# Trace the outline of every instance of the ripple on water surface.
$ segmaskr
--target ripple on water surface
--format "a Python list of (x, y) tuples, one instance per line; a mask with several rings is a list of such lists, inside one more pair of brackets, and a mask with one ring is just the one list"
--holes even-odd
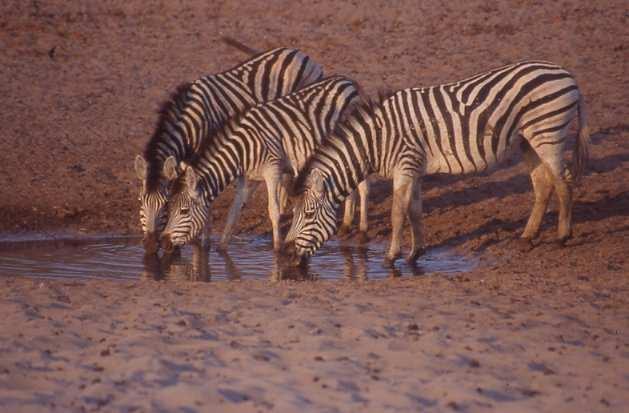
[(260, 237), (239, 237), (231, 241), (228, 254), (222, 254), (213, 250), (208, 253), (193, 252), (193, 248), (185, 247), (179, 257), (144, 258), (143, 249), (138, 239), (109, 237), (103, 238), (92, 237), (87, 239), (27, 240), (25, 239), (0, 241), (0, 276), (25, 276), (29, 277), (136, 280), (140, 278), (201, 280), (268, 279), (278, 280), (287, 278), (306, 279), (380, 279), (393, 276), (437, 273), (455, 273), (469, 271), (476, 266), (475, 258), (461, 256), (446, 248), (432, 248), (412, 267), (400, 263), (392, 269), (381, 266), (386, 246), (382, 243), (372, 242), (363, 247), (334, 240), (327, 243), (317, 254), (306, 269), (295, 270), (283, 267), (271, 249), (270, 240)]

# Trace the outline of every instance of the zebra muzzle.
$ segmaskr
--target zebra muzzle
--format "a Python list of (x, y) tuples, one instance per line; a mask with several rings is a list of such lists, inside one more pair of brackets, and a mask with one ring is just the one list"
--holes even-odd
[(163, 248), (165, 252), (169, 254), (173, 252), (174, 248), (174, 246), (171, 239), (169, 235), (163, 235), (161, 239), (161, 247)]
[(287, 241), (284, 245), (281, 251), (281, 263), (288, 266), (295, 267), (306, 265), (307, 261), (304, 256), (300, 256), (297, 252), (295, 242), (293, 241)]
[(143, 239), (143, 246), (145, 250), (145, 254), (156, 254), (159, 248), (159, 242), (158, 244), (157, 234), (154, 232), (148, 232), (150, 233), (146, 233), (144, 238)]

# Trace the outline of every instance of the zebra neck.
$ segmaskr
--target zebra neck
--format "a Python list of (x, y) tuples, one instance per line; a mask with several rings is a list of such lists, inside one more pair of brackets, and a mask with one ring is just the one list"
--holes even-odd
[(208, 203), (213, 201), (234, 181), (245, 174), (245, 169), (244, 160), (239, 156), (226, 150), (225, 145), (213, 145), (210, 149), (205, 151), (203, 157), (196, 165), (195, 169), (201, 177), (202, 183), (203, 196)]
[(369, 137), (376, 130), (372, 128), (365, 128), (360, 130), (346, 131), (344, 136), (334, 136), (325, 144), (318, 156), (318, 168), (327, 176), (329, 181), (334, 183), (330, 187), (332, 196), (337, 202), (341, 202), (358, 187), (359, 183), (366, 179), (373, 171), (373, 161), (369, 145)]

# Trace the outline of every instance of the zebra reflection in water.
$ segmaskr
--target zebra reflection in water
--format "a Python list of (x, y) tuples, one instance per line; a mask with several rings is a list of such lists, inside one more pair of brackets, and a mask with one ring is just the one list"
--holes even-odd
[[(208, 282), (212, 280), (212, 272), (210, 268), (210, 259), (209, 247), (193, 246), (191, 257), (183, 257), (179, 253), (165, 254), (160, 257), (156, 255), (144, 255), (143, 260), (143, 270), (141, 274), (142, 279), (158, 281), (165, 281)], [(238, 281), (248, 279), (261, 279), (265, 278), (272, 282), (289, 281), (313, 281), (330, 278), (330, 274), (321, 274), (318, 270), (307, 265), (296, 267), (287, 264), (282, 254), (272, 254), (270, 265), (261, 267), (270, 269), (268, 273), (247, 273), (246, 269), (251, 263), (238, 264), (238, 259), (231, 256), (226, 252), (217, 252), (219, 260), (214, 261), (214, 281), (218, 278), (230, 281)], [(362, 246), (345, 245), (340, 246), (338, 250), (341, 255), (340, 260), (335, 263), (342, 262), (342, 267), (331, 277), (338, 280), (359, 281), (367, 281), (370, 268), (376, 273), (376, 278), (395, 278), (402, 275), (402, 270), (395, 268), (385, 269), (369, 260), (369, 248)], [(409, 269), (412, 275), (424, 274), (424, 270), (419, 265)], [(222, 266), (216, 263), (222, 261)]]
[(190, 260), (183, 258), (178, 250), (169, 254), (164, 254), (160, 257), (154, 254), (145, 254), (143, 257), (143, 269), (140, 278), (157, 281), (168, 280), (199, 281), (208, 283), (211, 279), (211, 275), (209, 263), (209, 244), (192, 244), (192, 256)]

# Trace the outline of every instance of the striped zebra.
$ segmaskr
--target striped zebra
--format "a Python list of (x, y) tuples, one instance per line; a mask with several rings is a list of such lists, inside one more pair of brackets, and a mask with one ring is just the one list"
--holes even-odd
[[(293, 264), (303, 262), (316, 251), (336, 229), (336, 207), (367, 175), (374, 174), (393, 179), (392, 238), (384, 263), (391, 265), (400, 254), (400, 241), (404, 219), (408, 217), (411, 229), (412, 243), (407, 261), (414, 262), (423, 250), (421, 176), (435, 173), (460, 174), (488, 171), (497, 166), (514, 151), (521, 150), (530, 172), (535, 198), (535, 202), (522, 238), (529, 241), (537, 236), (552, 190), (556, 191), (559, 202), (558, 238), (562, 243), (571, 236), (572, 184), (583, 172), (588, 155), (589, 135), (583, 100), (575, 80), (567, 70), (548, 62), (525, 61), (475, 75), (459, 82), (423, 88), (412, 88), (399, 91), (378, 104), (363, 103), (314, 154), (295, 182), (302, 195), (295, 207), (292, 224), (286, 239), (285, 252)], [(564, 168), (563, 151), (567, 141), (567, 128), (579, 114), (579, 132), (574, 151), (572, 172)]]
[[(268, 195), (268, 210), (272, 225), (274, 249), (279, 250), (281, 246), (277, 189), (283, 173), (297, 174), (322, 140), (332, 132), (341, 116), (358, 99), (358, 91), (353, 81), (341, 76), (333, 76), (291, 94), (252, 108), (225, 125), (212, 139), (207, 140), (199, 154), (188, 166), (185, 173), (185, 181), (178, 185), (168, 205), (168, 222), (162, 236), (162, 245), (166, 251), (196, 239), (208, 222), (211, 202), (232, 182), (238, 181), (238, 191), (234, 205), (228, 216), (219, 249), (225, 249), (244, 203), (262, 179), (266, 184)], [(358, 187), (361, 197), (361, 229), (366, 230), (366, 210), (367, 186), (365, 182)]]
[(158, 248), (158, 237), (165, 224), (165, 206), (169, 197), (171, 183), (181, 174), (181, 162), (191, 158), (199, 149), (204, 138), (213, 134), (223, 123), (249, 106), (288, 94), (323, 78), (323, 68), (300, 50), (288, 48), (277, 48), (261, 54), (225, 72), (203, 77), (190, 84), (182, 85), (161, 108), (157, 126), (142, 155), (137, 156), (134, 163), (136, 174), (142, 183), (139, 196), (140, 204), (140, 220), (144, 237), (144, 245), (146, 253), (155, 253)]

